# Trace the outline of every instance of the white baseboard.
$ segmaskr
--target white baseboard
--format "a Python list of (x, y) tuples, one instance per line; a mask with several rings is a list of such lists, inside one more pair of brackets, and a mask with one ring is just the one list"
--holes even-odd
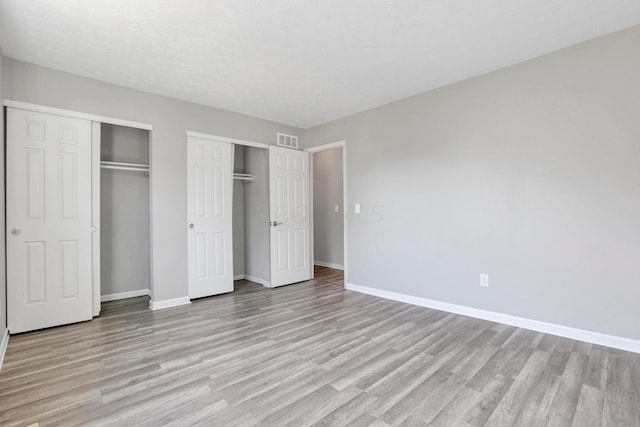
[(169, 308), (178, 306), (191, 304), (191, 301), (189, 297), (182, 297), (168, 300), (155, 301), (151, 300), (149, 307), (152, 311)]
[(142, 296), (149, 296), (149, 289), (140, 289), (138, 290), (130, 291), (112, 294), (102, 295), (101, 298), (101, 302), (104, 302), (124, 299)]
[(235, 275), (233, 279), (235, 281), (237, 280), (241, 280), (245, 279), (245, 274), (238, 274), (240, 275)]
[(5, 328), (5, 331), (0, 342), (0, 371), (1, 371), (4, 359), (5, 354), (8, 346), (9, 338), (9, 333), (8, 328)]
[(260, 284), (266, 287), (271, 287), (270, 281), (265, 280), (257, 277), (246, 274), (245, 273), (244, 278), (246, 280)]
[(324, 267), (341, 270), (344, 270), (344, 265), (329, 263), (324, 262), (320, 261), (314, 261), (314, 264), (318, 266)]
[(344, 288), (346, 289), (387, 299), (462, 315), (522, 328), (535, 331), (609, 347), (633, 352), (640, 353), (640, 340), (621, 337), (560, 325), (505, 314), (418, 297), (347, 283)]

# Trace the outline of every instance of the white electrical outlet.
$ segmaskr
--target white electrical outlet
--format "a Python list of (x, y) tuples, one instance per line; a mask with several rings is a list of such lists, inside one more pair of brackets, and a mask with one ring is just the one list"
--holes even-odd
[(339, 213), (340, 212), (340, 208), (339, 205), (335, 204), (337, 205), (334, 205), (334, 211), (335, 213)]
[(480, 276), (480, 286), (485, 287), (489, 287), (489, 276), (490, 275), (481, 273)]
[(354, 207), (354, 211), (357, 215), (358, 214), (361, 212), (361, 208), (359, 203), (356, 203)]

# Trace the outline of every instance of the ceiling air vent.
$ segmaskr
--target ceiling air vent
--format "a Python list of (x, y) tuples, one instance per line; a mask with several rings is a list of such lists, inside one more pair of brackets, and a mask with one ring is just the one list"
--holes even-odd
[(277, 133), (277, 145), (280, 146), (289, 148), (298, 149), (298, 137), (296, 136), (281, 133)]

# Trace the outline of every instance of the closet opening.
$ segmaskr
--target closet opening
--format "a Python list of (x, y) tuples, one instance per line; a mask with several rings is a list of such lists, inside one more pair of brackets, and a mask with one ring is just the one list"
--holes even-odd
[(247, 280), (268, 287), (283, 286), (311, 279), (310, 218), (310, 175), (309, 152), (187, 131), (187, 217), (186, 230), (188, 246), (188, 270), (189, 298), (193, 299), (233, 292), (236, 285), (233, 280)]
[[(268, 149), (256, 147), (233, 144), (234, 162), (233, 207), (233, 259), (234, 281), (247, 280), (270, 288), (270, 272), (269, 177), (269, 156)], [(236, 287), (243, 282), (236, 282)]]
[(150, 132), (147, 130), (102, 123), (100, 127), (100, 267), (99, 273), (101, 302), (150, 295), (151, 274), (150, 245), (150, 183), (149, 176)]

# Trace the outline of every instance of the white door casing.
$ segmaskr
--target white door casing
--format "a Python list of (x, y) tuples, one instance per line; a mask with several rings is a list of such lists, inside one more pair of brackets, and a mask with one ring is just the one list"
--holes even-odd
[(101, 309), (101, 239), (100, 241), (101, 209), (100, 192), (101, 186), (100, 182), (101, 176), (100, 162), (101, 156), (101, 123), (96, 121), (92, 121), (92, 220), (92, 258), (93, 294), (93, 317), (99, 316)]
[(310, 256), (310, 180), (309, 153), (270, 145), (269, 150), (270, 219), (271, 275), (271, 286), (275, 287), (308, 280), (312, 278), (312, 270)]
[(232, 207), (233, 171), (231, 143), (189, 136), (187, 143), (187, 156), (188, 226), (187, 230), (188, 240), (188, 275), (189, 297), (192, 299), (230, 292), (234, 290), (233, 277)]
[(11, 334), (82, 321), (91, 320), (93, 311), (92, 302), (92, 144), (91, 121), (18, 109), (7, 108), (7, 290), (8, 324)]

